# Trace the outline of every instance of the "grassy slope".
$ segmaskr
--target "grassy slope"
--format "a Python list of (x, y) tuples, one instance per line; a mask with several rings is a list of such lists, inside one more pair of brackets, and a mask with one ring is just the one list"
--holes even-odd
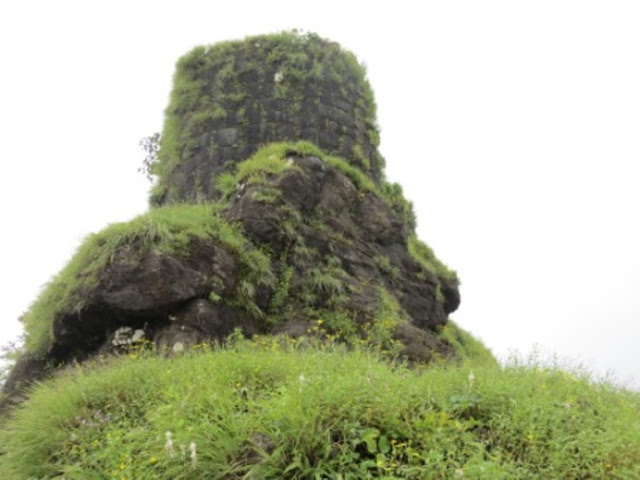
[(225, 348), (214, 350), (204, 348), (169, 359), (139, 352), (76, 369), (39, 386), (24, 405), (2, 427), (0, 435), (0, 478), (132, 479), (279, 478), (464, 478), (505, 479), (524, 478), (640, 478), (640, 396), (554, 369), (530, 367), (434, 366), (418, 371), (384, 361), (375, 354), (361, 350), (347, 352), (336, 347), (323, 347), (303, 341), (263, 338), (252, 342), (239, 340)]

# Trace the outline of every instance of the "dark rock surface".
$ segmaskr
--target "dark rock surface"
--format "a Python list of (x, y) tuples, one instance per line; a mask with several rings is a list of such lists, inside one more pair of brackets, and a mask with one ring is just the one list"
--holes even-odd
[[(130, 250), (123, 249), (102, 274), (100, 283), (91, 291), (81, 312), (60, 317), (56, 335), (56, 348), (67, 351), (83, 337), (87, 338), (92, 322), (87, 323), (84, 318), (91, 315), (101, 327), (91, 332), (104, 341), (106, 331), (125, 326), (145, 328), (145, 338), (155, 341), (158, 346), (172, 349), (178, 341), (186, 346), (213, 339), (220, 340), (239, 327), (248, 335), (278, 331), (298, 331), (327, 309), (338, 308), (349, 311), (357, 323), (364, 324), (376, 313), (380, 302), (377, 288), (382, 287), (394, 297), (414, 327), (422, 331), (419, 342), (431, 349), (439, 349), (434, 334), (447, 320), (447, 314), (457, 306), (457, 287), (445, 283), (414, 260), (407, 250), (407, 228), (399, 215), (375, 194), (360, 192), (349, 178), (320, 159), (313, 157), (292, 158), (296, 167), (260, 183), (239, 187), (222, 216), (229, 221), (241, 224), (246, 237), (255, 245), (270, 252), (273, 272), (291, 269), (286, 305), (272, 306), (276, 287), (269, 287), (256, 294), (256, 302), (264, 314), (278, 318), (275, 326), (225, 302), (224, 298), (233, 296), (237, 281), (238, 261), (213, 239), (194, 242), (185, 260), (151, 252), (140, 261), (132, 260)], [(266, 202), (260, 193), (275, 190), (279, 192), (277, 200)], [(386, 258), (391, 276), (376, 264), (375, 258)], [(218, 304), (208, 300), (212, 292), (223, 299)], [(401, 334), (404, 343), (412, 343), (416, 336)], [(437, 288), (446, 293), (443, 300), (438, 297)], [(314, 275), (325, 278), (314, 285)]]

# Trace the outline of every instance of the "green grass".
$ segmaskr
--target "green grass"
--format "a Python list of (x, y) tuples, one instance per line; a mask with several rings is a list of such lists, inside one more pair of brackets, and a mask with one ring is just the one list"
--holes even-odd
[(449, 268), (436, 257), (432, 249), (413, 234), (409, 236), (408, 243), (408, 250), (412, 258), (433, 274), (440, 279), (445, 281), (458, 282), (457, 273)]
[(227, 199), (234, 193), (239, 185), (246, 182), (247, 184), (264, 183), (268, 176), (280, 174), (287, 170), (298, 167), (286, 158), (291, 155), (306, 155), (324, 156), (323, 152), (310, 142), (300, 141), (298, 142), (283, 142), (271, 143), (261, 148), (249, 158), (237, 164), (233, 173), (222, 173), (216, 179), (216, 185)]
[(216, 205), (173, 205), (153, 209), (131, 221), (111, 225), (102, 231), (88, 236), (64, 269), (52, 279), (23, 317), (26, 335), (25, 345), (27, 352), (37, 356), (45, 354), (53, 339), (53, 322), (56, 314), (80, 311), (84, 304), (84, 292), (97, 284), (99, 272), (111, 263), (119, 249), (132, 248), (140, 258), (152, 249), (179, 257), (188, 254), (188, 244), (193, 238), (213, 237), (223, 246), (236, 253), (246, 267), (246, 279), (255, 285), (261, 282), (271, 282), (275, 280), (271, 271), (270, 260), (265, 254), (251, 245), (236, 225), (229, 224), (216, 214)]
[(454, 348), (459, 359), (462, 363), (485, 366), (489, 367), (498, 365), (496, 359), (488, 348), (480, 341), (473, 337), (470, 333), (459, 327), (456, 323), (449, 319), (445, 325), (440, 329), (440, 336), (451, 344)]
[(290, 146), (286, 144), (274, 143), (262, 148), (251, 157), (237, 165), (235, 178), (238, 183), (245, 181), (252, 183), (259, 181), (270, 175), (279, 174), (288, 169), (293, 167), (294, 165), (286, 160), (286, 156)]
[[(264, 337), (253, 342), (241, 341), (214, 351), (206, 349), (171, 358), (132, 355), (77, 368), (38, 386), (27, 401), (0, 428), (0, 478), (20, 480), (31, 478), (203, 479), (216, 478), (446, 479), (453, 478), (494, 479), (600, 478), (629, 479), (640, 476), (640, 396), (555, 369), (532, 366), (492, 367), (432, 367), (418, 372), (384, 361), (368, 351), (313, 347), (305, 338), (296, 342)], [(192, 460), (189, 447), (193, 442), (197, 457)], [(167, 445), (166, 431), (171, 433), (171, 445)]]

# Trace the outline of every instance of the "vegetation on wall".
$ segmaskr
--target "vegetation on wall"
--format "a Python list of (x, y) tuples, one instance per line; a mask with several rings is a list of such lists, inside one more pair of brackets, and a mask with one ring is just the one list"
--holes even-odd
[(204, 179), (203, 196), (214, 199), (217, 192), (209, 187), (217, 181), (212, 177), (231, 170), (230, 166), (253, 154), (259, 146), (270, 142), (306, 140), (319, 145), (333, 155), (338, 155), (374, 179), (381, 179), (384, 161), (377, 150), (379, 140), (375, 101), (363, 67), (352, 53), (331, 42), (311, 33), (303, 34), (292, 31), (194, 48), (178, 61), (169, 105), (165, 113), (165, 122), (156, 161), (151, 167), (151, 173), (157, 176), (157, 182), (151, 197), (152, 204), (194, 200), (195, 171)]

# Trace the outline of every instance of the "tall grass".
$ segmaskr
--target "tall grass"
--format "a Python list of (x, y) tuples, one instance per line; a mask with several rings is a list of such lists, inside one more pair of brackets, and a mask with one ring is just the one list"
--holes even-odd
[[(640, 396), (603, 384), (592, 384), (588, 378), (534, 366), (492, 367), (434, 367), (418, 372), (382, 361), (371, 352), (311, 347), (305, 339), (292, 344), (276, 339), (264, 339), (259, 342), (240, 342), (227, 348), (171, 358), (122, 358), (79, 368), (36, 388), (27, 402), (2, 427), (0, 435), (0, 478), (22, 479), (33, 478), (206, 479), (215, 478), (355, 479), (378, 478), (429, 479), (467, 478), (481, 479), (548, 478), (640, 478)], [(192, 443), (196, 453), (194, 458), (189, 447)]]

